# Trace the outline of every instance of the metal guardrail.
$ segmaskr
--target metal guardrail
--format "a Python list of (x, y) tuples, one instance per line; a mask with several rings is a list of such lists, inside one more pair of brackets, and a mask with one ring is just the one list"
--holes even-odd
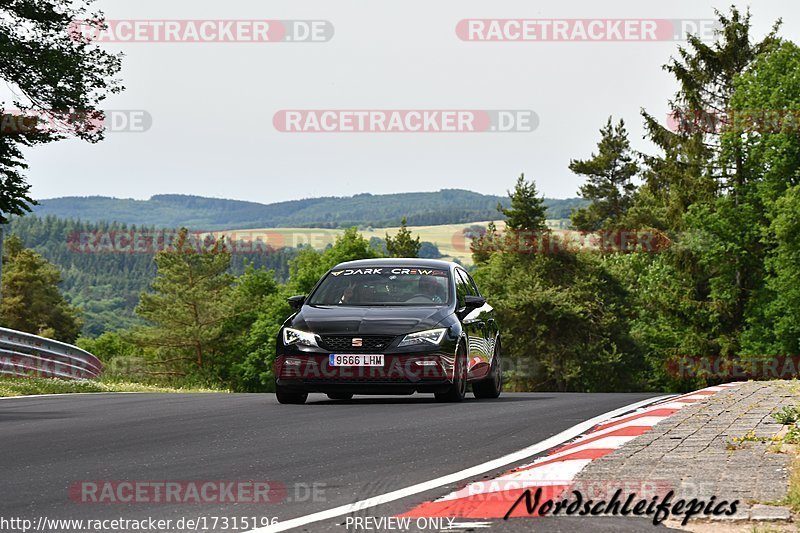
[(34, 376), (39, 377), (56, 377), (66, 379), (89, 379), (99, 377), (103, 370), (103, 366), (99, 359), (90, 353), (75, 346), (34, 335), (5, 328), (0, 328), (0, 375)]

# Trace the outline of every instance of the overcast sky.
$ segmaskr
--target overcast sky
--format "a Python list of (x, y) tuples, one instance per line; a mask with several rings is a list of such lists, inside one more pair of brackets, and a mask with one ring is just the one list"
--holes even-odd
[[(267, 202), (318, 196), (437, 190), (443, 188), (460, 188), (503, 195), (522, 171), (549, 197), (574, 197), (581, 181), (566, 168), (571, 158), (585, 158), (595, 149), (599, 130), (609, 115), (627, 120), (635, 148), (646, 149), (639, 113), (640, 107), (666, 118), (668, 99), (676, 89), (671, 77), (660, 68), (676, 50), (678, 42), (464, 42), (456, 34), (456, 23), (465, 18), (561, 19), (574, 18), (708, 19), (732, 2), (700, 0), (643, 1), (429, 0), (226, 0), (100, 0), (97, 5), (109, 19), (310, 19), (331, 21), (336, 35), (326, 43), (109, 43), (102, 46), (126, 53), (122, 74), (126, 91), (107, 100), (105, 108), (147, 110), (153, 123), (145, 133), (109, 133), (99, 145), (69, 140), (27, 151), (34, 198), (93, 195), (145, 199), (154, 194), (179, 193)], [(283, 109), (515, 109), (535, 111), (541, 121), (536, 131), (524, 133), (280, 133), (273, 128), (272, 115)], [(772, 0), (753, 4), (755, 35), (764, 35), (776, 18), (784, 18), (783, 36), (800, 43), (800, 1)]]

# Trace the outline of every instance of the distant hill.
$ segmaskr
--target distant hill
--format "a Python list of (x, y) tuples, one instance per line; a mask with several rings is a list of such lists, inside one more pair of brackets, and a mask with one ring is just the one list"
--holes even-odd
[[(186, 226), (195, 229), (238, 229), (276, 227), (309, 227), (338, 228), (352, 226), (388, 227), (398, 225), (403, 216), (407, 217), (409, 226), (434, 225), (496, 220), (501, 218), (496, 209), (498, 202), (508, 205), (508, 198), (455, 189), (445, 189), (437, 192), (427, 192), (374, 195), (368, 193), (347, 197), (322, 197), (266, 204), (243, 201), (174, 194), (152, 196), (149, 200), (122, 199), (98, 196), (80, 197), (66, 197), (40, 200), (40, 205), (34, 207), (34, 213), (41, 217), (50, 215), (65, 219), (78, 219), (88, 222), (110, 221), (139, 226), (174, 227)], [(582, 199), (546, 200), (550, 220), (568, 218), (571, 209), (585, 204)]]

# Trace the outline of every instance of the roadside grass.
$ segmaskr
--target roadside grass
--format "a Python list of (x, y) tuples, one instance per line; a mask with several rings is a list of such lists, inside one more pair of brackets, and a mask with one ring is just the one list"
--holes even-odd
[(204, 393), (215, 392), (231, 392), (227, 390), (189, 384), (169, 386), (142, 383), (120, 380), (67, 380), (51, 378), (25, 377), (0, 377), (0, 397), (6, 397), (49, 394), (88, 393), (127, 392), (180, 393), (200, 392)]
[[(777, 453), (789, 453), (793, 457), (790, 466), (788, 491), (786, 497), (776, 504), (788, 507), (795, 513), (800, 513), (800, 406), (792, 406), (783, 408), (772, 415), (774, 420), (785, 427), (778, 435), (782, 437)], [(795, 396), (800, 395), (800, 381), (794, 379), (787, 381), (780, 382), (781, 386), (786, 388)]]
[(766, 436), (762, 436), (756, 435), (755, 431), (752, 430), (740, 437), (732, 437), (729, 443), (727, 443), (726, 448), (729, 451), (733, 451), (746, 448), (749, 443), (759, 443), (764, 444), (771, 443), (771, 449), (778, 450), (780, 446), (785, 440), (784, 435)]
[(783, 502), (784, 505), (788, 506), (796, 513), (800, 512), (800, 456), (796, 452), (791, 465), (788, 494)]

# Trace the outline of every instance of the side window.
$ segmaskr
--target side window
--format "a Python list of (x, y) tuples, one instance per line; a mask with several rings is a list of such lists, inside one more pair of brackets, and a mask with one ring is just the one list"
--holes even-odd
[(456, 270), (455, 285), (456, 283), (456, 296), (457, 302), (456, 307), (459, 309), (465, 307), (465, 296), (470, 294), (470, 290), (469, 286), (465, 281), (459, 271), (460, 270)]
[(472, 288), (472, 293), (476, 296), (481, 296), (481, 294), (474, 280), (468, 273), (464, 272), (461, 274), (465, 276), (468, 283)]
[(467, 293), (466, 294), (473, 296), (479, 296), (473, 285), (469, 276), (464, 270), (456, 269), (463, 283), (465, 284)]

